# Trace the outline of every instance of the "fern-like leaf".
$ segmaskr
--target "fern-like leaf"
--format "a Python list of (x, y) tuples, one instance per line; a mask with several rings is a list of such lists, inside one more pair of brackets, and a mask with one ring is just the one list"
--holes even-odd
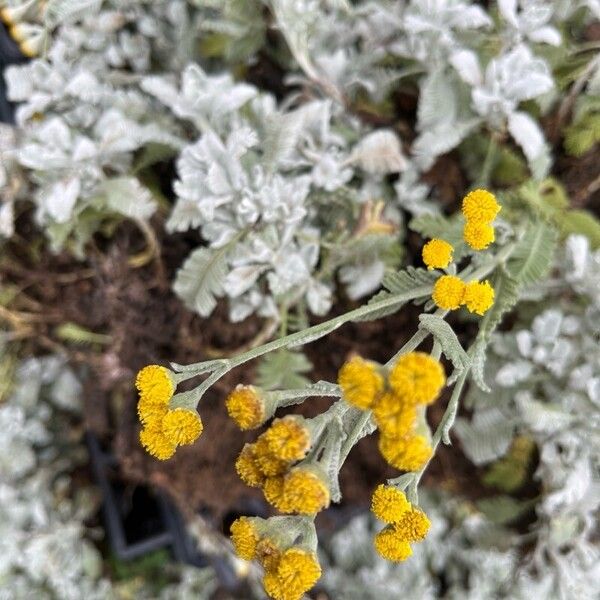
[(302, 353), (298, 351), (290, 351), (285, 349), (281, 349), (264, 356), (260, 359), (257, 371), (257, 385), (262, 388), (268, 390), (305, 388), (310, 382), (303, 374), (311, 371), (312, 365), (308, 358)]
[(227, 265), (228, 245), (215, 251), (204, 248), (199, 248), (192, 253), (178, 272), (173, 287), (174, 291), (184, 302), (187, 307), (205, 317), (213, 311), (217, 302), (216, 298), (223, 295), (223, 284), (227, 271)]
[(553, 257), (557, 242), (557, 231), (545, 222), (541, 221), (530, 226), (516, 247), (506, 267), (510, 275), (518, 284), (530, 285), (542, 279), (548, 272), (551, 266)]
[(456, 375), (469, 366), (470, 362), (469, 357), (461, 345), (451, 326), (442, 318), (436, 315), (422, 314), (419, 318), (421, 327), (429, 331), (440, 344), (444, 354), (452, 363), (455, 369)]

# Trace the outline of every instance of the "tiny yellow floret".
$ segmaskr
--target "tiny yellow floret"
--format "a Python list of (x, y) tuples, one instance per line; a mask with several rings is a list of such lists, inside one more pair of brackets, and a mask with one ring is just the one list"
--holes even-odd
[(481, 189), (477, 189), (470, 192), (463, 198), (462, 205), (462, 212), (466, 220), (472, 222), (477, 222), (489, 224), (495, 219), (501, 208), (493, 194), (486, 190)]
[(402, 491), (392, 486), (388, 486), (381, 484), (375, 489), (372, 497), (371, 510), (377, 518), (389, 524), (400, 520), (404, 514), (411, 509), (411, 505)]
[(317, 513), (328, 506), (330, 502), (330, 492), (324, 476), (315, 468), (299, 466), (290, 470), (284, 478), (284, 482), (283, 493), (285, 502), (288, 506), (290, 512), (308, 515)]
[(283, 513), (289, 513), (293, 511), (284, 493), (284, 475), (277, 475), (279, 476), (270, 477), (265, 480), (263, 487), (263, 493), (266, 501), (279, 511)]
[(171, 377), (169, 370), (164, 367), (157, 365), (148, 365), (139, 371), (136, 377), (135, 385), (141, 397), (149, 401), (159, 403), (167, 404), (175, 390), (175, 385)]
[(283, 588), (279, 579), (276, 571), (268, 570), (265, 574), (263, 578), (263, 586), (265, 591), (269, 597), (275, 600), (283, 600), (285, 597)]
[(412, 431), (416, 420), (416, 410), (414, 402), (405, 400), (404, 397), (394, 393), (384, 393), (377, 402), (373, 410), (373, 415), (379, 429), (384, 435), (400, 437), (406, 435)]
[(417, 542), (424, 539), (429, 529), (431, 524), (428, 518), (424, 512), (416, 508), (410, 510), (405, 512), (398, 521), (393, 524), (393, 528), (396, 534), (402, 539), (408, 542)]
[(247, 430), (256, 428), (263, 424), (266, 418), (266, 409), (264, 400), (260, 392), (253, 386), (240, 384), (230, 393), (226, 400), (226, 407), (229, 415), (242, 430)]
[(408, 471), (417, 471), (423, 467), (432, 455), (432, 450), (424, 436), (419, 435), (402, 438), (395, 438), (382, 435), (379, 440), (379, 449), (382, 455), (388, 463), (399, 470)]
[(464, 225), (463, 236), (465, 241), (473, 250), (485, 250), (495, 239), (495, 234), (493, 226), (489, 224), (476, 221), (469, 221)]
[(257, 546), (259, 542), (259, 535), (251, 519), (247, 517), (240, 517), (232, 523), (230, 528), (231, 538), (236, 554), (241, 558), (245, 560), (252, 560), (257, 554)]
[(288, 468), (289, 462), (281, 459), (274, 455), (271, 450), (268, 441), (263, 433), (254, 444), (254, 454), (258, 465), (263, 474), (267, 477), (273, 477), (284, 473)]
[(459, 277), (451, 275), (443, 275), (435, 282), (432, 295), (432, 299), (437, 306), (445, 310), (454, 310), (459, 308), (463, 301), (465, 288), (465, 284)]
[(291, 462), (300, 460), (305, 457), (310, 447), (311, 442), (309, 429), (303, 424), (302, 418), (290, 415), (280, 419), (276, 419), (268, 430), (263, 434), (272, 455), (279, 459)]
[(243, 448), (235, 463), (236, 470), (241, 480), (247, 485), (251, 487), (260, 487), (264, 484), (266, 477), (260, 468), (256, 458), (254, 447), (252, 444), (246, 444)]
[(422, 255), (423, 261), (429, 270), (446, 268), (452, 262), (453, 247), (451, 244), (441, 239), (434, 238), (425, 244), (422, 251)]
[(474, 282), (467, 283), (465, 291), (464, 302), (470, 312), (482, 315), (494, 304), (494, 289), (488, 281), (480, 282)]
[(440, 361), (435, 359), (429, 354), (421, 352), (410, 352), (401, 356), (393, 366), (389, 375), (389, 383), (394, 392), (406, 402), (429, 405), (437, 399), (446, 382), (444, 369)]
[(162, 429), (165, 436), (171, 441), (177, 445), (184, 445), (191, 444), (196, 441), (203, 431), (203, 425), (199, 415), (196, 411), (182, 408), (176, 408), (167, 412), (162, 419)]
[(141, 430), (139, 438), (141, 444), (149, 454), (160, 460), (166, 460), (172, 457), (176, 449), (176, 444), (169, 439), (164, 435), (160, 421), (151, 421)]
[(387, 526), (381, 531), (377, 533), (374, 539), (374, 546), (379, 555), (387, 560), (395, 562), (400, 562), (405, 560), (412, 555), (412, 550), (410, 544), (397, 535), (392, 526)]
[(344, 398), (348, 403), (360, 409), (365, 410), (370, 409), (384, 389), (384, 380), (375, 363), (363, 359), (356, 356), (346, 362), (341, 368), (338, 375), (338, 383), (342, 390)]

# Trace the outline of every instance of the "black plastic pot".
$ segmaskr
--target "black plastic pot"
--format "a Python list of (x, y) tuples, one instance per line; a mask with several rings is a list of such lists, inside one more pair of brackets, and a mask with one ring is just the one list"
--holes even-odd
[(15, 42), (10, 36), (7, 29), (4, 24), (0, 22), (0, 122), (14, 124), (14, 104), (8, 101), (6, 94), (6, 85), (4, 77), (4, 71), (6, 67), (12, 64), (17, 64), (27, 62), (28, 58), (23, 55)]

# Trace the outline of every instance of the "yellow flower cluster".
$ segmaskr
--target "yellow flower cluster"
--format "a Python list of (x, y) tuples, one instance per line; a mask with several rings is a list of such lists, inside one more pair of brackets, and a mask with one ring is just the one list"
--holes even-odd
[(429, 530), (430, 522), (424, 512), (412, 506), (403, 492), (392, 486), (386, 486), (382, 484), (378, 486), (373, 495), (371, 509), (375, 516), (386, 523), (386, 527), (375, 536), (374, 545), (377, 552), (385, 559), (397, 562), (405, 560), (412, 554), (411, 542), (417, 542), (423, 540)]
[(262, 488), (266, 500), (278, 510), (285, 513), (314, 514), (327, 507), (330, 501), (330, 494), (326, 476), (317, 464), (303, 465), (293, 465), (305, 457), (311, 445), (310, 431), (302, 417), (290, 415), (280, 419), (276, 419), (268, 430), (259, 436), (256, 442), (244, 446), (236, 462), (236, 469), (241, 479), (249, 486)]
[(463, 232), (463, 236), (468, 245), (475, 250), (482, 250), (488, 247), (495, 239), (494, 229), (492, 223), (496, 217), (501, 208), (493, 194), (483, 189), (476, 189), (467, 194), (462, 201), (462, 212), (466, 220), (466, 222)]
[(175, 390), (175, 384), (169, 370), (164, 367), (156, 365), (150, 365), (143, 368), (137, 375), (135, 384), (139, 393), (138, 414), (143, 427), (140, 433), (140, 443), (151, 455), (161, 460), (166, 460), (172, 457), (178, 445), (191, 444), (202, 434), (203, 426), (200, 418), (196, 411), (181, 408), (169, 409), (169, 402)]
[(436, 400), (445, 384), (445, 374), (441, 363), (427, 354), (420, 352), (410, 352), (400, 357), (387, 373), (377, 364), (355, 357), (343, 365), (337, 378), (345, 400), (363, 410), (371, 409), (381, 435), (379, 445), (381, 453), (390, 464), (398, 469), (410, 471), (418, 470), (431, 457), (431, 449), (424, 437), (415, 434), (415, 429), (418, 405), (429, 405)]
[(453, 246), (444, 240), (435, 238), (425, 244), (422, 251), (422, 255), (423, 261), (428, 268), (428, 270), (437, 269), (442, 269), (448, 267), (452, 260)]
[(264, 398), (260, 391), (253, 386), (240, 384), (230, 393), (226, 400), (226, 407), (229, 415), (242, 430), (254, 429), (263, 424), (268, 417)]
[(443, 275), (435, 282), (432, 295), (432, 299), (437, 306), (445, 310), (454, 310), (464, 305), (470, 312), (482, 315), (493, 305), (494, 299), (494, 289), (488, 281), (480, 282), (474, 281), (465, 284), (459, 277), (451, 275)]
[(260, 520), (246, 517), (242, 517), (234, 522), (231, 527), (231, 537), (236, 553), (245, 560), (257, 559), (266, 571), (263, 580), (266, 593), (275, 600), (300, 600), (305, 593), (312, 588), (321, 576), (321, 569), (315, 553), (299, 547), (281, 547), (273, 540), (261, 534), (260, 527), (256, 525)]

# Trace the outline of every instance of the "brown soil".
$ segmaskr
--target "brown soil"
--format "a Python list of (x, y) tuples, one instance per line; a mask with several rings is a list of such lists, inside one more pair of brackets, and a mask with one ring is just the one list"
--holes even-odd
[[(238, 382), (252, 382), (254, 365), (243, 366), (222, 379), (204, 396), (200, 408), (206, 432), (193, 447), (180, 448), (173, 459), (162, 463), (149, 457), (137, 443), (139, 426), (136, 415), (136, 396), (132, 383), (136, 371), (147, 363), (194, 362), (207, 357), (207, 349), (230, 351), (250, 341), (262, 327), (255, 318), (233, 325), (227, 321), (226, 307), (221, 304), (208, 320), (191, 314), (173, 294), (169, 285), (175, 270), (198, 240), (192, 237), (172, 236), (161, 242), (161, 257), (141, 268), (129, 267), (128, 258), (143, 249), (143, 239), (136, 229), (126, 224), (119, 228), (109, 244), (98, 238), (82, 264), (63, 254), (54, 256), (42, 250), (34, 259), (27, 250), (33, 237), (27, 217), (20, 224), (20, 235), (7, 249), (0, 270), (4, 279), (22, 290), (11, 310), (35, 317), (22, 332), (28, 354), (59, 350), (68, 353), (71, 360), (90, 369), (85, 399), (86, 424), (111, 446), (119, 459), (124, 479), (137, 483), (151, 483), (168, 491), (185, 510), (207, 510), (217, 518), (247, 509), (249, 499), (261, 496), (238, 481), (233, 462), (245, 442), (253, 439), (257, 433), (241, 434), (224, 412), (223, 399)], [(341, 363), (354, 351), (383, 362), (414, 333), (417, 310), (409, 308), (379, 321), (346, 325), (318, 343), (305, 348), (314, 368), (313, 379), (334, 380)], [(379, 456), (375, 436), (362, 440), (352, 452), (341, 474), (344, 507), (367, 506), (373, 486), (396, 473)], [(425, 483), (436, 486), (474, 488), (473, 469), (456, 448), (444, 449), (435, 460)], [(109, 344), (84, 346), (65, 344), (56, 327), (67, 322), (110, 337)], [(317, 414), (329, 406), (329, 400), (314, 398), (297, 409), (308, 417)], [(431, 414), (435, 422), (442, 415), (445, 398)], [(339, 312), (354, 308), (349, 301), (337, 307)], [(468, 486), (456, 483), (463, 473)], [(155, 230), (159, 236), (163, 224), (156, 222)]]

